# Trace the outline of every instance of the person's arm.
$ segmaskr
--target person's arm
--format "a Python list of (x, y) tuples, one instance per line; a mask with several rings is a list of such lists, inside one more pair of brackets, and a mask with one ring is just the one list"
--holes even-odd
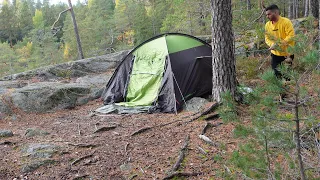
[(271, 48), (268, 49), (273, 50), (276, 44), (273, 40), (271, 40), (269, 31), (269, 27), (267, 25), (266, 23), (265, 28), (265, 40), (266, 44)]
[(285, 29), (286, 37), (283, 41), (282, 43), (286, 45), (291, 44), (289, 43), (293, 42), (293, 37), (295, 36), (294, 27), (293, 29), (293, 24), (290, 22), (292, 21), (288, 22), (287, 22), (285, 26)]

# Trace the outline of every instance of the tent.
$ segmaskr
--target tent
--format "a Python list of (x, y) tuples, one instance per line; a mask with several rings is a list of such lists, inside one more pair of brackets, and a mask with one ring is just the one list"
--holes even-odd
[(210, 94), (212, 89), (212, 81), (211, 46), (205, 42), (195, 37), (189, 35), (177, 33), (168, 33), (153, 37), (134, 48), (128, 55), (124, 57), (122, 61), (117, 68), (108, 83), (102, 95), (103, 100), (105, 105), (109, 105), (114, 104), (119, 107), (123, 107), (128, 109), (133, 108), (142, 108), (146, 109), (150, 112), (178, 112), (182, 107), (186, 100), (196, 97), (204, 96)]

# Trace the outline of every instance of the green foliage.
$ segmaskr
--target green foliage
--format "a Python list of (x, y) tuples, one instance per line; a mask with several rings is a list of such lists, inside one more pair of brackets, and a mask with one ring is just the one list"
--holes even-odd
[(40, 29), (44, 27), (44, 21), (43, 14), (41, 10), (37, 10), (36, 9), (35, 14), (33, 18), (33, 23), (36, 29)]
[(247, 127), (241, 124), (237, 124), (233, 132), (235, 138), (248, 138), (248, 136), (254, 134), (254, 130), (250, 127)]
[(243, 173), (247, 176), (252, 178), (259, 179), (266, 177), (267, 177), (267, 164), (264, 157), (264, 151), (258, 148), (257, 149), (257, 144), (248, 143), (248, 144), (241, 145), (239, 151), (234, 151), (230, 160), (230, 163), (234, 164), (236, 168), (240, 169), (242, 173)]
[(259, 58), (254, 57), (250, 57), (246, 58), (247, 57), (241, 57), (241, 56), (237, 58), (236, 62), (237, 72), (237, 76), (241, 78), (241, 79), (245, 79), (247, 80), (252, 79), (256, 79), (258, 76), (259, 72), (260, 72), (258, 68), (260, 65), (260, 63)]
[(239, 120), (237, 116), (236, 105), (236, 103), (233, 98), (230, 92), (228, 91), (222, 94), (222, 98), (221, 105), (218, 110), (219, 115), (225, 123), (226, 122), (234, 122)]

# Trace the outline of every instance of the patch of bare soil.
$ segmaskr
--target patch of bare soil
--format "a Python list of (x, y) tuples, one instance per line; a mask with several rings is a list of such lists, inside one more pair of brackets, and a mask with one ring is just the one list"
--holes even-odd
[[(225, 157), (223, 155), (233, 151), (237, 146), (237, 142), (233, 141), (232, 134), (233, 127), (232, 123), (224, 124), (218, 119), (210, 121), (212, 127), (208, 127), (204, 135), (212, 141), (213, 146), (198, 137), (208, 121), (202, 120), (197, 120), (187, 123), (193, 117), (193, 113), (187, 112), (176, 114), (150, 114), (89, 116), (90, 112), (100, 106), (102, 102), (96, 101), (84, 106), (78, 107), (72, 110), (66, 110), (58, 112), (45, 114), (26, 114), (20, 113), (14, 121), (10, 118), (0, 121), (0, 129), (13, 130), (14, 136), (0, 139), (0, 179), (120, 179), (156, 179), (171, 178), (172, 168), (177, 161), (180, 153), (184, 151), (184, 157), (178, 169), (178, 176), (183, 176), (189, 179), (204, 179), (217, 178), (217, 172), (221, 168), (215, 160), (215, 156)], [(60, 146), (59, 151), (52, 156), (54, 162), (41, 166), (32, 172), (22, 173), (21, 169), (24, 164), (28, 163), (20, 149), (24, 146), (31, 143), (52, 144)], [(49, 135), (26, 137), (25, 133), (27, 128), (37, 128), (47, 131)], [(182, 149), (188, 135), (190, 138), (186, 147), (183, 151)], [(170, 123), (164, 126), (158, 125)]]

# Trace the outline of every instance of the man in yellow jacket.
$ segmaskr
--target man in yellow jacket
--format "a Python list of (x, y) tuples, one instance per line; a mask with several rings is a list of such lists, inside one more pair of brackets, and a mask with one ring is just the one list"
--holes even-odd
[(294, 42), (292, 38), (295, 36), (293, 25), (291, 21), (287, 18), (280, 16), (280, 12), (278, 6), (276, 5), (270, 5), (270, 6), (266, 8), (266, 15), (269, 20), (266, 24), (265, 27), (265, 40), (266, 44), (270, 47), (269, 50), (271, 50), (271, 58), (272, 56), (271, 63), (272, 69), (274, 70), (275, 74), (278, 78), (281, 78), (281, 74), (278, 70), (277, 67), (284, 61), (286, 61), (291, 64), (294, 57), (294, 56), (289, 54), (287, 50), (289, 46), (293, 46)]

